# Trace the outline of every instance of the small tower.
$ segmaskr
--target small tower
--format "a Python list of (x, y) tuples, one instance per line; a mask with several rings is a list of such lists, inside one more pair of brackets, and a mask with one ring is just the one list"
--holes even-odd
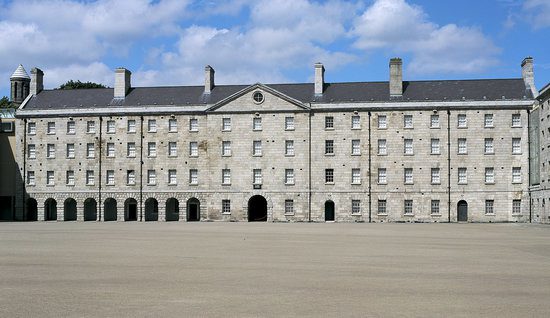
[(11, 86), (10, 95), (10, 100), (15, 104), (20, 105), (25, 99), (29, 95), (30, 83), (31, 79), (22, 65), (20, 64), (11, 76), (10, 79)]

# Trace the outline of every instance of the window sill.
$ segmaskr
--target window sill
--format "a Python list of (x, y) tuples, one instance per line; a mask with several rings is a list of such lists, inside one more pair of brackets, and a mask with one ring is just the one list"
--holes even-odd
[(152, 184), (149, 184), (148, 182), (147, 186), (157, 186), (157, 184), (156, 183)]
[(222, 183), (221, 185), (225, 187), (227, 187), (231, 186), (231, 183)]
[(147, 156), (147, 158), (157, 158), (156, 154), (155, 156)]
[(522, 126), (511, 126), (511, 128), (522, 128)]
[(441, 129), (441, 127), (437, 126), (439, 127), (434, 127), (436, 126), (432, 127), (428, 127), (431, 129)]
[(175, 130), (177, 131), (168, 131), (168, 133), (176, 133), (179, 131)]
[(512, 184), (517, 184), (515, 185), (519, 184), (522, 184), (522, 182), (512, 182)]
[(359, 183), (351, 183), (352, 186), (360, 186), (361, 185), (360, 181)]
[(389, 128), (385, 127), (379, 127), (376, 129), (381, 130), (386, 130)]
[(176, 158), (179, 156), (177, 155), (168, 155), (168, 158)]
[(361, 154), (359, 153), (354, 153), (356, 154), (352, 153), (351, 156), (361, 156)]
[(148, 131), (148, 133), (157, 133), (156, 129), (155, 131)]
[(325, 185), (333, 185), (336, 183), (332, 182), (325, 182)]
[(295, 157), (295, 155), (293, 154), (285, 154), (285, 157)]
[(91, 187), (95, 186), (95, 184), (86, 184), (87, 187)]
[(285, 186), (293, 186), (296, 184), (294, 183), (285, 183)]
[(351, 213), (352, 216), (362, 216), (362, 213), (360, 212), (356, 213)]
[(429, 155), (437, 155), (438, 156), (442, 154), (440, 153), (432, 153)]
[(135, 182), (134, 184), (127, 184), (127, 186), (136, 186)]
[(377, 185), (379, 185), (383, 186), (387, 185), (387, 182), (383, 183), (377, 183)]
[(363, 128), (359, 127), (352, 127), (351, 130), (360, 130)]
[(285, 129), (285, 131), (295, 131), (295, 129), (293, 128), (289, 128)]
[(403, 129), (410, 130), (414, 129), (414, 127), (403, 127)]
[(485, 216), (495, 216), (495, 213), (486, 213)]
[(484, 155), (492, 155), (496, 154), (493, 152), (489, 152), (491, 153), (484, 153)]
[(197, 183), (190, 183), (189, 186), (193, 186), (194, 187), (200, 185)]
[(466, 153), (457, 153), (457, 155), (461, 156), (468, 155), (467, 151)]
[(492, 126), (484, 126), (485, 129), (493, 129), (496, 127)]
[(325, 153), (325, 157), (326, 156), (332, 157), (336, 155), (333, 153)]
[(462, 182), (464, 183), (458, 183), (458, 185), (468, 185), (468, 183), (466, 182)]
[(230, 157), (233, 155), (229, 154), (222, 154), (222, 157)]
[(28, 184), (25, 186), (30, 187), (34, 187), (37, 185), (33, 184)]
[(252, 154), (252, 157), (262, 157), (262, 155), (260, 154)]
[(414, 153), (404, 153), (404, 156), (414, 156)]
[(196, 155), (189, 155), (190, 158), (197, 158), (200, 156)]
[(494, 185), (497, 183), (493, 182), (485, 182), (485, 185)]
[(440, 213), (434, 213), (429, 215), (432, 217), (440, 217), (443, 215)]
[(404, 213), (403, 215), (406, 217), (414, 217), (414, 213)]
[(223, 212), (220, 214), (225, 215), (231, 215), (231, 212)]
[(388, 216), (388, 215), (387, 211), (386, 213), (377, 213), (377, 216)]
[(385, 153), (379, 153), (376, 155), (381, 156), (386, 156), (389, 154)]
[(469, 127), (465, 126), (457, 126), (457, 129), (466, 129)]
[(195, 133), (199, 132), (199, 130), (189, 130), (190, 133)]
[(441, 185), (441, 182), (432, 182), (431, 185)]
[(332, 131), (336, 129), (333, 127), (325, 127), (326, 132), (327, 131)]
[(105, 184), (105, 186), (107, 186), (112, 187), (116, 185), (114, 184)]
[(407, 186), (414, 185), (414, 182), (409, 182), (411, 183), (405, 183), (403, 184)]

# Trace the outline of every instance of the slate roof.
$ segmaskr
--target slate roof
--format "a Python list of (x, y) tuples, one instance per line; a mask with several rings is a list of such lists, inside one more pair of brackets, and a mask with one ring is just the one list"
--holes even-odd
[(10, 78), (19, 78), (30, 79), (29, 75), (28, 74), (22, 65), (23, 64), (19, 64), (19, 65), (12, 75), (11, 74)]
[[(324, 92), (321, 97), (314, 96), (314, 83), (284, 84), (265, 84), (267, 86), (304, 103), (330, 103), (412, 101), (466, 101), (517, 100), (533, 99), (532, 93), (525, 86), (523, 79), (456, 80), (414, 81), (403, 81), (404, 90), (402, 98), (396, 99), (389, 97), (389, 82), (370, 82), (326, 83)], [(143, 87), (131, 88), (125, 99), (121, 100), (113, 99), (113, 88), (93, 89), (57, 90), (44, 90), (29, 100), (24, 109), (29, 110), (70, 109), (104, 107), (124, 107), (156, 105), (160, 107), (165, 106), (212, 105), (248, 87), (250, 85), (220, 85), (214, 87), (210, 95), (203, 95), (204, 86)]]

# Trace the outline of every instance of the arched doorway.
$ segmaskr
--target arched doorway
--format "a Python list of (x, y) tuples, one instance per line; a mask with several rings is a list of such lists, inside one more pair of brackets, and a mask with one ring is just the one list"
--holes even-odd
[(329, 200), (325, 202), (325, 221), (335, 221), (335, 205), (333, 201)]
[(85, 200), (84, 205), (84, 221), (96, 221), (97, 219), (97, 204), (96, 200), (92, 198), (89, 198)]
[(72, 198), (69, 198), (64, 201), (64, 221), (76, 221), (77, 219), (77, 204), (76, 200)]
[(51, 198), (50, 198), (45, 201), (44, 218), (44, 220), (47, 221), (57, 220), (57, 203), (55, 199)]
[(158, 201), (154, 198), (150, 198), (146, 200), (145, 205), (145, 221), (158, 221)]
[(166, 201), (166, 209), (165, 214), (166, 212), (166, 221), (178, 221), (179, 219), (179, 202), (176, 198), (171, 198)]
[(457, 221), (460, 222), (467, 222), (468, 220), (468, 204), (466, 201), (462, 200), (458, 202), (457, 207)]
[(30, 221), (37, 221), (38, 217), (37, 208), (37, 201), (33, 198), (28, 198), (26, 202), (26, 215), (25, 220)]
[(109, 198), (105, 200), (104, 205), (104, 221), (116, 221), (117, 219), (117, 204), (116, 200), (112, 198)]
[(200, 202), (197, 198), (192, 198), (187, 201), (187, 221), (200, 221)]
[(259, 195), (255, 195), (249, 199), (248, 204), (248, 222), (267, 222), (267, 201), (263, 196)]
[(130, 198), (125, 201), (125, 217), (124, 221), (137, 221), (137, 202), (134, 198)]

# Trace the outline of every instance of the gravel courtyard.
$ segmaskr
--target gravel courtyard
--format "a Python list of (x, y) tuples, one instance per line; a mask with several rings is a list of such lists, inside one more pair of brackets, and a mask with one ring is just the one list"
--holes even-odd
[(396, 317), (550, 317), (550, 227), (524, 224), (338, 224), (220, 223), (80, 223), (35, 222), (31, 223), (0, 223), (0, 317)]

